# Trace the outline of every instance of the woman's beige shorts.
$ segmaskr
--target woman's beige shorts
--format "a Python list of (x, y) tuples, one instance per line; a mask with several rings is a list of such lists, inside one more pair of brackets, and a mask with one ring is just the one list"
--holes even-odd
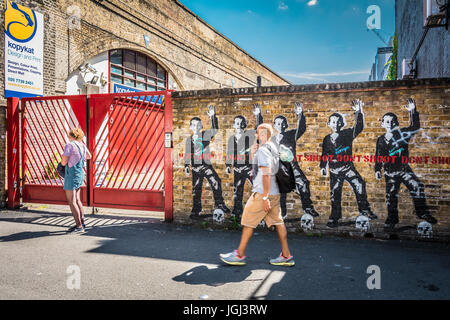
[(264, 219), (267, 227), (271, 227), (273, 225), (280, 225), (284, 224), (282, 217), (280, 205), (280, 195), (269, 195), (270, 204), (271, 208), (269, 212), (265, 212), (263, 208), (263, 196), (260, 194), (255, 192), (250, 197), (247, 202), (244, 209), (241, 221), (241, 225), (253, 228), (256, 228), (260, 222)]

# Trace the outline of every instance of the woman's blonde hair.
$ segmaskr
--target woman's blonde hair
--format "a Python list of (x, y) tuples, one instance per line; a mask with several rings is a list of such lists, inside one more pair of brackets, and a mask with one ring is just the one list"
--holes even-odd
[(84, 134), (82, 130), (79, 128), (74, 128), (69, 131), (69, 135), (75, 139), (79, 141), (80, 141), (84, 138)]

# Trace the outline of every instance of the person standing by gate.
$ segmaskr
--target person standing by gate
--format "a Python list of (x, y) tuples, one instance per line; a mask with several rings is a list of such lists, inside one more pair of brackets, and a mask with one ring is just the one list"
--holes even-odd
[(80, 198), (81, 189), (84, 179), (84, 168), (85, 160), (92, 158), (90, 153), (82, 142), (84, 135), (83, 131), (79, 128), (74, 128), (68, 132), (69, 143), (65, 145), (61, 161), (61, 165), (65, 166), (64, 189), (68, 203), (76, 224), (67, 231), (72, 232), (85, 232), (84, 217), (84, 212), (83, 205)]

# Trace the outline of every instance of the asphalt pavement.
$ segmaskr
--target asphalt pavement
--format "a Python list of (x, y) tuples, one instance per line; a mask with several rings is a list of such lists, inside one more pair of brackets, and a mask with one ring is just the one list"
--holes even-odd
[(246, 266), (236, 267), (225, 265), (219, 260), (219, 253), (226, 253), (236, 248), (240, 239), (240, 231), (204, 229), (200, 227), (165, 223), (156, 218), (134, 218), (127, 216), (88, 215), (86, 221), (87, 228), (85, 234), (70, 234), (65, 230), (73, 224), (73, 219), (67, 214), (51, 212), (0, 211), (0, 299), (103, 299), (224, 300), (268, 299), (273, 300), (324, 299), (450, 299), (450, 245), (445, 243), (407, 240), (354, 239), (332, 236), (308, 236), (304, 234), (288, 234), (289, 245), (297, 264), (292, 268), (272, 266), (267, 262), (281, 252), (276, 232), (257, 230), (248, 247), (248, 262)]

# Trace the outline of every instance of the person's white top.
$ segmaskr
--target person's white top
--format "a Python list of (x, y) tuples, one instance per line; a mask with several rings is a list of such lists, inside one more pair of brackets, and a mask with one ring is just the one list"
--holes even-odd
[[(257, 165), (258, 168), (256, 176), (253, 181), (252, 192), (256, 192), (263, 195), (262, 170), (258, 167), (266, 167), (270, 168), (270, 173), (271, 177), (270, 182), (270, 190), (269, 195), (276, 195), (280, 194), (278, 185), (276, 179), (276, 174), (278, 170), (279, 165), (279, 161), (278, 152), (276, 145), (272, 142), (268, 141), (267, 143), (262, 146), (256, 151), (255, 156), (253, 160), (253, 166)], [(255, 174), (255, 167), (252, 173)]]

